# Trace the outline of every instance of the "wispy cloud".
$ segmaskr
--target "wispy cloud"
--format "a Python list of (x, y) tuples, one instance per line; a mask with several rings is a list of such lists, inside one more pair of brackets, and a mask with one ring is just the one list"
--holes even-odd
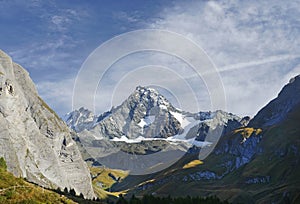
[[(32, 18), (37, 23), (31, 28), (32, 32), (35, 36), (19, 45), (15, 44), (9, 53), (15, 61), (31, 71), (31, 74), (37, 83), (38, 82), (48, 80), (60, 80), (62, 75), (66, 77), (74, 76), (78, 68), (85, 59), (79, 59), (75, 57), (76, 53), (81, 51), (77, 48), (82, 45), (83, 41), (74, 38), (71, 29), (84, 20), (89, 15), (83, 10), (79, 10), (67, 8), (62, 8), (56, 5), (56, 1), (52, 1), (46, 4), (44, 1), (29, 1), (28, 4), (20, 4), (18, 0), (17, 2), (11, 2), (5, 6), (20, 7), (26, 10), (28, 18)], [(14, 18), (14, 16), (10, 16), (9, 18)]]
[[(35, 82), (60, 79), (62, 78), (62, 72), (65, 78), (66, 77), (71, 75), (74, 76), (78, 67), (79, 67), (83, 60), (74, 57), (71, 53), (66, 50), (74, 49), (77, 45), (77, 43), (67, 36), (63, 35), (53, 40), (46, 42), (36, 42), (26, 46), (10, 52), (9, 53), (17, 63), (19, 63), (27, 69), (30, 69), (31, 76), (35, 79)], [(66, 60), (68, 61), (68, 65), (66, 65)]]
[(70, 31), (70, 26), (75, 25), (83, 18), (89, 15), (84, 11), (80, 11), (80, 12), (73, 9), (58, 9), (55, 13), (45, 14), (40, 17), (45, 19), (45, 20), (49, 22), (49, 28), (57, 32), (66, 33)]
[(71, 111), (72, 107), (72, 92), (74, 84), (74, 78), (68, 78), (66, 79), (61, 79), (54, 81), (46, 81), (37, 83), (37, 87), (39, 91), (40, 96), (46, 101), (50, 104), (51, 108), (54, 108), (57, 113), (61, 116), (65, 115), (66, 113)]
[[(300, 1), (287, 1), (275, 0), (261, 1), (257, 0), (251, 1), (175, 1), (169, 4), (165, 3), (161, 9), (149, 17), (143, 9), (152, 10), (152, 3), (148, 3), (149, 8), (142, 7), (111, 10), (104, 15), (99, 15), (98, 7), (103, 6), (100, 2), (95, 10), (91, 5), (82, 7), (69, 4), (64, 7), (57, 5), (58, 1), (16, 1), (7, 1), (0, 5), (0, 16), (4, 19), (14, 19), (16, 23), (27, 23), (31, 29), (26, 29), (27, 35), (33, 35), (30, 39), (19, 39), (19, 35), (13, 39), (18, 42), (10, 52), (14, 60), (30, 70), (41, 94), (54, 109), (61, 113), (64, 109), (69, 111), (72, 103), (72, 93), (75, 75), (89, 51), (93, 50), (101, 40), (110, 38), (119, 33), (138, 28), (154, 28), (174, 31), (192, 40), (204, 49), (216, 66), (222, 80), (226, 94), (228, 111), (242, 115), (248, 114), (253, 115), (272, 98), (274, 98), (291, 76), (299, 73), (300, 33), (299, 25), (300, 7)], [(184, 73), (184, 77), (189, 77), (190, 85), (199, 90), (197, 98), (201, 100), (205, 99), (205, 104), (209, 104), (210, 99), (204, 83), (197, 83), (192, 73), (189, 73), (190, 67), (171, 56), (153, 55), (139, 55), (129, 60), (125, 60), (115, 66), (102, 88), (109, 87), (111, 82), (120, 80), (119, 87), (113, 87), (121, 90), (119, 99), (114, 101), (119, 101), (129, 95), (133, 86), (140, 82), (127, 73), (138, 67), (149, 65), (159, 65), (167, 67), (179, 74)], [(97, 104), (103, 112), (109, 107), (101, 104), (107, 99), (97, 98)], [(169, 84), (176, 87), (176, 78), (166, 77)], [(30, 21), (26, 22), (26, 18), (15, 18), (20, 11), (26, 17), (31, 16)], [(177, 97), (185, 96), (187, 90), (178, 89)], [(193, 56), (192, 50), (186, 49), (185, 54)], [(86, 94), (95, 94), (94, 90), (87, 90)], [(155, 79), (157, 73), (147, 73)], [(121, 42), (116, 48), (123, 48)], [(81, 104), (86, 105), (83, 99)], [(102, 24), (98, 24), (98, 19)]]
[(245, 62), (240, 63), (236, 64), (233, 64), (217, 68), (219, 69), (217, 70), (221, 72), (224, 71), (229, 71), (237, 69), (241, 69), (245, 68), (250, 67), (267, 64), (272, 63), (274, 63), (282, 61), (290, 61), (295, 59), (299, 59), (300, 57), (300, 55), (279, 55), (275, 56), (271, 56), (260, 60)]
[(242, 115), (246, 114), (252, 115), (270, 100), (275, 97), (292, 73), (297, 73), (297, 66), (300, 61), (299, 57), (300, 49), (300, 31), (299, 27), (300, 1), (287, 2), (279, 1), (214, 1), (200, 2), (194, 1), (192, 2), (178, 2), (172, 7), (164, 9), (160, 16), (160, 19), (148, 26), (152, 28), (166, 29), (183, 34), (197, 43), (207, 52), (217, 67), (221, 75), (226, 93), (228, 107), (228, 111)]
[(123, 11), (118, 11), (113, 13), (114, 18), (118, 19), (117, 20), (130, 22), (131, 23), (135, 23), (141, 20), (140, 14), (136, 11), (132, 13), (128, 13)]

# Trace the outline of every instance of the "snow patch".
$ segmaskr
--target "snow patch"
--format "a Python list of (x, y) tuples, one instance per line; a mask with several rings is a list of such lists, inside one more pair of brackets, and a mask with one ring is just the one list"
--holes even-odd
[(140, 143), (143, 141), (166, 141), (172, 143), (170, 144), (179, 145), (180, 143), (184, 143), (188, 146), (192, 146), (194, 145), (198, 147), (203, 147), (211, 145), (212, 143), (204, 141), (205, 142), (197, 141), (196, 142), (195, 138), (189, 139), (179, 139), (170, 137), (168, 138), (147, 138), (140, 136), (134, 139), (129, 139), (124, 135), (119, 138), (115, 137), (109, 141), (112, 141), (117, 142), (134, 143)]
[(164, 110), (168, 110), (167, 106), (162, 104), (158, 106), (160, 107), (160, 108)]
[(170, 112), (181, 125), (181, 126), (184, 130), (184, 132), (188, 132), (191, 127), (192, 129), (191, 124), (194, 126), (193, 124), (197, 125), (195, 123), (195, 122), (199, 123), (199, 121), (197, 121), (192, 117), (187, 117), (181, 113), (179, 112), (174, 112), (170, 111)]
[(170, 111), (170, 113), (174, 116), (177, 121), (179, 121), (179, 122), (182, 126), (183, 119), (183, 115), (181, 113), (175, 112)]
[(194, 139), (196, 138), (188, 139), (181, 139), (171, 138), (167, 138), (166, 141), (168, 141), (173, 144), (184, 143), (188, 145), (186, 146), (194, 146), (192, 145), (199, 147), (201, 147), (210, 146), (212, 143), (204, 141), (205, 142), (198, 141)]
[(139, 142), (143, 141), (144, 137), (139, 137), (134, 139), (130, 139), (128, 138), (124, 135), (122, 136), (120, 137), (122, 138), (115, 137), (109, 141), (119, 142), (132, 143), (141, 143)]
[(154, 122), (155, 118), (155, 116), (146, 116), (145, 118), (141, 119), (142, 120), (138, 123), (138, 127), (139, 126), (142, 128), (146, 127), (144, 126), (149, 126), (150, 125)]

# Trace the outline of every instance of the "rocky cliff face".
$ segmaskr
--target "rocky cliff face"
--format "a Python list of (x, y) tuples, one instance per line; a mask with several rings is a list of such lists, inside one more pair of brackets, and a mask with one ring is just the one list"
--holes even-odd
[(47, 188), (74, 189), (78, 194), (82, 193), (86, 198), (90, 198), (94, 197), (89, 171), (75, 143), (72, 139), (68, 128), (64, 123), (47, 105), (39, 96), (34, 85), (27, 72), (20, 66), (12, 62), (11, 58), (0, 50), (0, 124), (1, 128), (0, 133), (0, 157), (4, 157), (7, 162), (8, 170), (16, 176), (20, 176), (26, 178), (30, 181)]

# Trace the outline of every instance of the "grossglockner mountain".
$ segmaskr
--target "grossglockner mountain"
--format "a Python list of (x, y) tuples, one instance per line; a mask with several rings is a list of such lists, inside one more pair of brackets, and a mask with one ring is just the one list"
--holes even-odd
[[(77, 132), (78, 139), (91, 158), (84, 158), (95, 160), (100, 163), (113, 168), (118, 168), (129, 170), (133, 173), (142, 174), (155, 171), (162, 169), (176, 161), (194, 146), (201, 149), (201, 155), (204, 159), (214, 147), (221, 135), (238, 127), (242, 127), (248, 121), (232, 114), (222, 111), (191, 113), (183, 111), (174, 107), (166, 98), (153, 88), (138, 86), (130, 96), (120, 105), (98, 116), (87, 109), (81, 108), (70, 113), (64, 117), (68, 126)], [(133, 153), (135, 157), (128, 155)]]
[(8, 170), (16, 176), (25, 178), (29, 181), (50, 189), (73, 189), (78, 195), (82, 193), (86, 199), (94, 197), (89, 170), (86, 164), (83, 160), (76, 144), (72, 139), (69, 129), (65, 124), (45, 102), (40, 98), (34, 85), (27, 72), (19, 65), (13, 62), (10, 57), (0, 50), (0, 124), (1, 128), (0, 133), (0, 157), (4, 158), (7, 164)]

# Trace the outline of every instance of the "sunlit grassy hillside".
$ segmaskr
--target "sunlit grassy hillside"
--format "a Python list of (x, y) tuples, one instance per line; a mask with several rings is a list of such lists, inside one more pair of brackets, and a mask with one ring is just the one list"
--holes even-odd
[(0, 203), (6, 204), (11, 203), (28, 203), (32, 204), (37, 203), (62, 203), (69, 204), (76, 203), (71, 200), (67, 198), (49, 190), (44, 189), (33, 184), (27, 182), (23, 179), (14, 177), (11, 173), (7, 172), (6, 168), (6, 164), (3, 158), (0, 158)]

